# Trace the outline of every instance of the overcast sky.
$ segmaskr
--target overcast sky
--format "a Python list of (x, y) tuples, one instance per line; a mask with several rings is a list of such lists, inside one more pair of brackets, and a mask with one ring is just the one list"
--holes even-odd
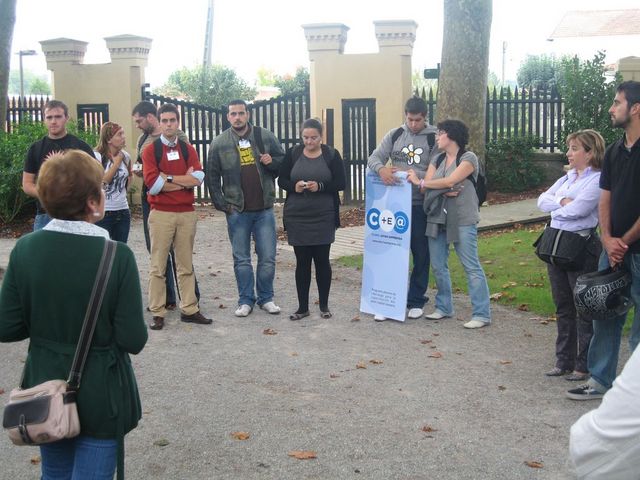
[[(410, 19), (418, 23), (413, 59), (413, 69), (434, 68), (439, 60), (442, 46), (443, 0), (324, 0), (315, 2), (294, 0), (215, 0), (213, 48), (213, 61), (231, 67), (252, 84), (257, 70), (261, 65), (282, 74), (294, 72), (297, 66), (309, 67), (306, 43), (301, 25), (309, 23), (343, 23), (350, 27), (344, 53), (377, 52), (373, 20)], [(46, 64), (38, 42), (42, 40), (63, 37), (90, 42), (84, 63), (101, 63), (110, 61), (103, 37), (122, 34), (133, 34), (153, 38), (146, 78), (154, 87), (162, 84), (173, 70), (202, 62), (207, 0), (159, 0), (144, 2), (125, 0), (98, 2), (83, 0), (17, 0), (18, 16), (14, 33), (13, 52), (23, 49), (35, 49), (39, 55), (34, 57), (24, 57), (25, 68), (40, 73), (46, 72)], [(527, 54), (554, 53), (559, 54), (572, 53), (591, 58), (597, 49), (605, 49), (609, 53), (607, 60), (612, 62), (623, 56), (640, 56), (640, 40), (639, 36), (613, 39), (603, 37), (577, 42), (557, 40), (549, 43), (548, 38), (566, 11), (629, 8), (638, 8), (639, 0), (538, 0), (531, 2), (516, 0), (494, 0), (490, 58), (490, 69), (500, 78), (501, 74), (504, 42), (506, 42), (505, 65), (506, 80), (515, 79), (518, 66)], [(18, 56), (13, 55), (12, 69), (18, 69)]]

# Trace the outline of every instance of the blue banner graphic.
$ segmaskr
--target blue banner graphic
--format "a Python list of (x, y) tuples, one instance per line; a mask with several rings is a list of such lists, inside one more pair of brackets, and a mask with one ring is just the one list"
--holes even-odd
[(360, 310), (365, 313), (380, 315), (404, 322), (408, 287), (407, 280), (409, 265), (411, 206), (411, 184), (406, 181), (406, 172), (396, 172), (397, 184), (392, 186), (385, 185), (376, 173), (368, 170), (366, 177), (366, 213), (364, 251)]

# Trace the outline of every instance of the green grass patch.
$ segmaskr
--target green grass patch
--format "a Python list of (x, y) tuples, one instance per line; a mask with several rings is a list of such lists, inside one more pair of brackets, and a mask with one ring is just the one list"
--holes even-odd
[[(488, 281), (492, 302), (531, 312), (532, 316), (548, 318), (555, 314), (555, 306), (552, 299), (547, 271), (546, 264), (537, 258), (532, 245), (543, 229), (543, 225), (533, 225), (520, 228), (480, 233), (478, 242), (479, 256)], [(449, 266), (453, 291), (467, 294), (467, 284), (464, 271), (453, 248), (450, 249)], [(343, 266), (362, 269), (362, 255), (341, 257), (337, 262)], [(633, 317), (629, 315), (624, 332), (628, 332), (630, 322)], [(430, 287), (435, 289), (435, 281), (431, 275)]]

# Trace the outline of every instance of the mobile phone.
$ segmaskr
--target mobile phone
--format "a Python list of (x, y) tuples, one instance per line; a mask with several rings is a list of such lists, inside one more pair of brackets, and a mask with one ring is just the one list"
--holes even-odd
[(138, 163), (136, 163), (132, 166), (132, 170), (135, 172), (141, 171), (142, 169), (142, 164)]

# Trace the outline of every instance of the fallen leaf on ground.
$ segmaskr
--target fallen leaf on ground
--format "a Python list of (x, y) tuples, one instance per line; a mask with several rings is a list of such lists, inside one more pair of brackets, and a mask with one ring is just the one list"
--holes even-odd
[(526, 262), (519, 262), (518, 265), (521, 266), (526, 266), (529, 264)]
[(439, 336), (440, 334), (438, 333), (434, 333), (431, 335), (435, 336)]
[(444, 355), (440, 352), (436, 351), (429, 354), (428, 357), (435, 358), (442, 358), (443, 356)]
[(491, 260), (486, 260), (481, 263), (485, 264), (491, 264), (494, 262)]
[(382, 364), (383, 364), (383, 361), (381, 360), (376, 359), (372, 359), (368, 362), (375, 365)]
[(359, 369), (366, 369), (367, 367), (365, 363), (364, 362), (360, 362), (356, 364), (356, 368)]
[(237, 440), (245, 440), (249, 439), (250, 435), (249, 432), (245, 432), (239, 431), (237, 432), (232, 432), (231, 435)]
[(356, 316), (352, 318), (351, 321), (352, 322), (356, 322), (360, 321), (360, 317), (358, 316)]
[(529, 307), (528, 304), (523, 304), (525, 303), (521, 304), (516, 308), (521, 311), (529, 311)]
[(277, 335), (277, 331), (271, 328), (266, 328), (268, 329), (263, 330), (263, 334), (266, 335)]
[(41, 457), (37, 455), (31, 457), (30, 462), (33, 465), (37, 465), (41, 463)]
[(217, 307), (220, 309), (224, 309), (228, 308), (223, 304), (221, 304)]
[(333, 373), (331, 373), (330, 376), (330, 378), (335, 379), (335, 378), (339, 378), (340, 376), (340, 375)]
[(295, 357), (299, 355), (297, 352), (292, 352), (291, 351), (290, 356)]
[(434, 340), (428, 339), (427, 339), (420, 340), (420, 343), (423, 344), (428, 344), (432, 342)]
[(534, 461), (525, 461), (524, 463), (528, 466), (532, 468), (543, 468), (543, 464), (542, 462)]
[(517, 286), (518, 284), (515, 282), (511, 281), (502, 285), (503, 290), (504, 289)]
[(541, 320), (539, 323), (543, 325), (546, 325), (550, 322), (547, 320)]
[(429, 433), (434, 432), (438, 431), (437, 430), (429, 425), (426, 425), (422, 427), (421, 431)]
[(5, 390), (1, 388), (0, 389), (0, 395), (4, 394), (5, 392)]
[(165, 446), (169, 445), (169, 441), (166, 439), (162, 438), (162, 439), (157, 440), (152, 443), (156, 446), (164, 447)]
[(501, 365), (505, 365), (512, 364), (512, 361), (508, 360), (502, 360), (499, 362)]
[(287, 454), (290, 456), (300, 460), (313, 459), (317, 458), (317, 456), (316, 452), (312, 451), (291, 451)]
[(504, 296), (504, 293), (500, 292), (492, 294), (491, 294), (489, 298), (492, 300), (496, 301), (500, 299)]
[(522, 240), (521, 239), (517, 239), (513, 241), (514, 244), (518, 244), (522, 243)]
[(506, 390), (506, 387), (501, 385), (499, 385), (498, 388), (499, 391), (503, 391)]

